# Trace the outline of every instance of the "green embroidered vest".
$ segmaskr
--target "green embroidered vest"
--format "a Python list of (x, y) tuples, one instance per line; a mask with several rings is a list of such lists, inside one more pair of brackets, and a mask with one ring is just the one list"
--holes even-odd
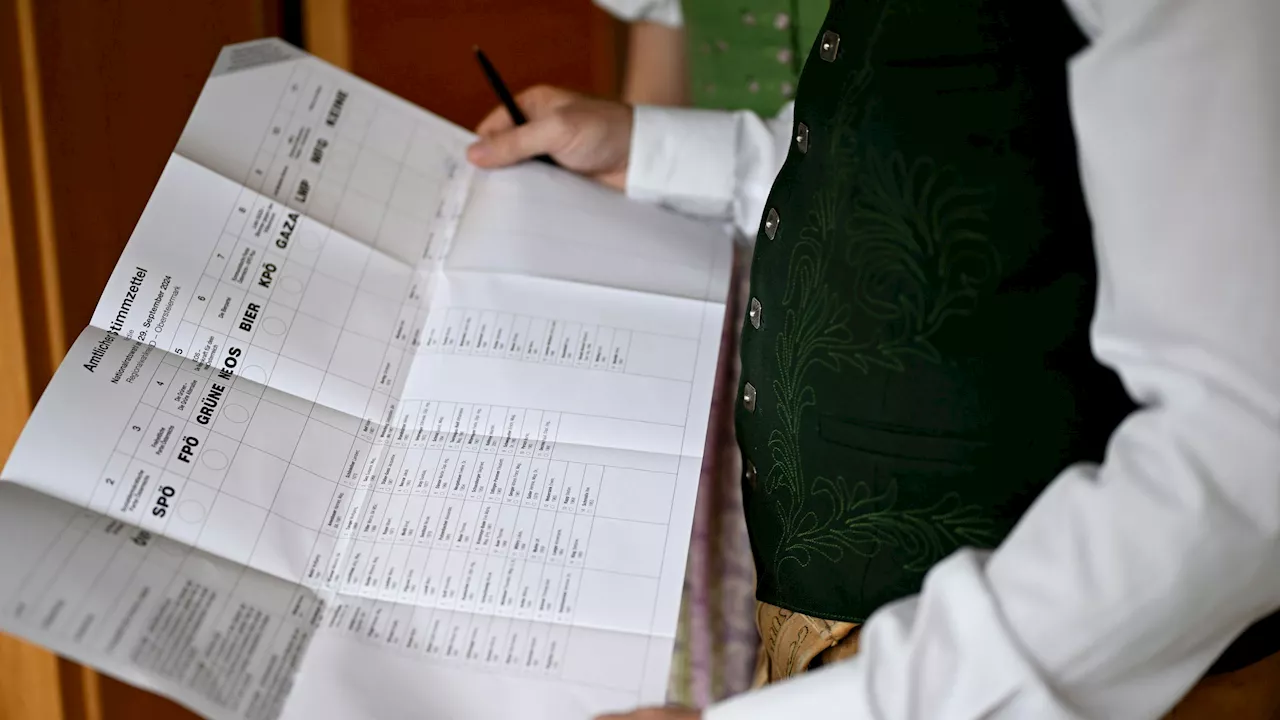
[(1002, 540), (1033, 499), (1063, 468), (1076, 461), (1100, 461), (1110, 432), (1134, 407), (1114, 375), (1092, 359), (1087, 334), (1097, 288), (1090, 225), (1082, 195), (1067, 101), (1066, 61), (1086, 43), (1060, 2), (1013, 0), (835, 0), (804, 65), (798, 86), (793, 143), (767, 202), (754, 250), (749, 308), (742, 335), (742, 374), (735, 426), (743, 457), (745, 507), (762, 601), (821, 618), (862, 622), (879, 606), (919, 590), (926, 570), (960, 546), (993, 547)]

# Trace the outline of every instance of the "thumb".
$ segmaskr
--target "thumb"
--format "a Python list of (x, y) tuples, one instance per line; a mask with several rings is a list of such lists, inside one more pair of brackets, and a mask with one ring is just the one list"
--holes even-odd
[(542, 154), (552, 154), (561, 149), (565, 142), (567, 127), (559, 115), (552, 115), (496, 133), (473, 144), (467, 151), (468, 159), (474, 164), (483, 168), (495, 168), (508, 166)]

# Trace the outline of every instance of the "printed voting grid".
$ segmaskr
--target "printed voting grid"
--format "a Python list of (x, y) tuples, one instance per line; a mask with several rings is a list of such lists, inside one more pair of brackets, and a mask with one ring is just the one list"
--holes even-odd
[[(237, 204), (177, 333), (173, 354), (187, 357), (185, 364), (167, 356), (131, 427), (109, 473), (140, 473), (141, 459), (125, 465), (129, 444), (186, 424), (180, 436), (197, 441), (194, 463), (173, 455), (165, 467), (165, 486), (179, 488), (179, 513), (201, 518), (197, 536), (173, 535), (233, 560), (323, 589), (458, 610), (572, 623), (583, 583), (586, 587), (585, 625), (599, 625), (614, 588), (613, 615), (628, 611), (612, 630), (648, 632), (660, 570), (667, 517), (631, 500), (603, 520), (590, 557), (591, 517), (560, 506), (558, 483), (572, 485), (590, 466), (598, 493), (616, 487), (615, 496), (637, 495), (632, 488), (647, 487), (669, 513), (676, 458), (666, 457), (662, 471), (634, 477), (637, 470), (551, 461), (560, 413), (520, 409), (523, 453), (534, 453), (530, 438), (538, 438), (535, 462), (505, 465), (469, 451), (492, 408), (455, 404), (455, 417), (438, 410), (429, 440), (416, 458), (397, 451), (396, 409), (415, 352), (483, 353), (493, 326), (490, 355), (577, 366), (626, 373), (633, 332), (627, 330), (470, 308), (426, 308), (430, 277), (302, 216), (291, 222), (288, 208), (247, 188)], [(375, 200), (393, 196), (405, 165), (383, 156), (403, 144), (386, 138), (407, 136), (402, 122), (379, 127), (377, 107), (365, 115), (358, 95), (348, 95), (338, 136), (357, 140), (355, 158), (344, 166), (335, 141), (317, 182), (317, 200), (328, 186), (345, 188), (335, 201), (334, 225), (357, 237), (379, 237), (374, 219), (392, 210)], [(296, 159), (298, 142), (272, 140), (306, 135), (294, 118), (279, 115), (245, 184), (288, 176), (281, 164)], [(241, 347), (244, 361), (207, 425), (180, 417)], [(525, 506), (543, 496), (539, 508), (500, 512), (479, 492), (484, 485), (510, 493), (524, 484)], [(174, 385), (184, 388), (174, 408), (159, 409), (146, 403)], [(278, 280), (244, 272), (257, 252), (279, 273)], [(457, 158), (416, 154), (446, 168), (437, 178), (455, 178)], [(298, 69), (281, 104), (286, 109), (296, 86), (305, 98), (311, 86)], [(426, 650), (457, 656), (457, 646), (426, 643)], [(363, 151), (368, 137), (382, 138), (381, 150)], [(646, 347), (662, 346), (664, 338), (646, 333)], [(454, 625), (449, 637), (457, 643), (461, 625)], [(430, 225), (422, 226), (419, 238), (430, 239)], [(323, 221), (326, 211), (307, 209)]]

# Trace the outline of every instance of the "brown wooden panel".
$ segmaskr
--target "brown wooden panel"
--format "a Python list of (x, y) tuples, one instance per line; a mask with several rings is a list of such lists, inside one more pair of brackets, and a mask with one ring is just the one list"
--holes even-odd
[(350, 45), (349, 4), (348, 0), (302, 0), (302, 15), (305, 47), (309, 52), (340, 68), (350, 69)]
[(33, 400), (39, 395), (65, 351), (66, 344), (61, 321), (61, 298), (57, 281), (56, 244), (53, 229), (52, 201), (49, 188), (46, 146), (34, 20), (33, 0), (0, 0), (0, 129), (0, 140), (5, 146), (2, 171), (6, 177), (4, 192), (7, 198), (6, 224), (13, 239), (12, 250), (17, 272), (23, 340), (19, 345), (26, 356), (28, 395)]
[[(16, 75), (0, 70), (0, 337), (6, 338), (4, 352), (0, 352), (0, 462), (2, 466), (18, 437), (32, 405), (27, 356), (22, 343), (24, 335), (23, 298), (19, 282), (20, 273), (17, 249), (20, 233), (12, 207), (13, 187), (6, 150), (11, 138), (18, 138), (17, 129), (5, 127), (6, 97), (11, 104), (8, 111), (21, 110), (11, 105), (19, 100), (21, 84)], [(62, 716), (59, 679), (55, 657), (41, 649), (0, 633), (0, 720), (59, 720)], [(12, 31), (18, 27), (14, 5), (0, 2), (0, 27)], [(0, 60), (0, 66), (13, 70), (20, 61), (17, 55), (6, 53)], [(20, 46), (15, 36), (5, 33), (0, 40), (11, 52)], [(22, 158), (15, 158), (15, 165), (23, 166)]]
[(49, 653), (15, 638), (0, 633), (0, 720), (60, 720), (64, 717), (60, 701), (56, 658)]
[(588, 0), (435, 0), (426, 3), (409, 0), (354, 0), (349, 3), (351, 65), (355, 73), (465, 127), (473, 127), (497, 101), (472, 57), (472, 45), (479, 45), (493, 61), (513, 91), (538, 83), (549, 83), (608, 97), (616, 92), (617, 60), (615, 49), (616, 24)]
[[(17, 250), (19, 233), (14, 221), (15, 215), (12, 210), (10, 174), (8, 168), (6, 125), (4, 115), (5, 97), (0, 93), (0, 336), (10, 341), (24, 338), (23, 299), (20, 289)], [(6, 352), (0, 352), (0, 466), (5, 461), (18, 437), (32, 405), (31, 391), (28, 382), (28, 365), (26, 353), (8, 351), (13, 346), (6, 344)]]

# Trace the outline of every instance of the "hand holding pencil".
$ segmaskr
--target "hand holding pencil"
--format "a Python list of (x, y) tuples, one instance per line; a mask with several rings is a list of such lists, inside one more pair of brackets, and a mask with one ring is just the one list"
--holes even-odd
[[(494, 66), (478, 46), (473, 46), (473, 51), (488, 81), (516, 126), (527, 124), (527, 119)], [(557, 163), (550, 157), (544, 154), (534, 158), (534, 160), (558, 167)]]
[[(481, 139), (468, 149), (468, 159), (482, 168), (497, 168), (544, 156), (553, 163), (596, 180), (604, 185), (620, 190), (624, 189), (629, 158), (633, 113), (631, 106), (620, 103), (589, 98), (567, 90), (545, 86), (534, 86), (513, 98), (500, 80), (493, 85), (504, 103), (492, 111), (475, 129)], [(492, 67), (477, 49), (482, 67)]]

